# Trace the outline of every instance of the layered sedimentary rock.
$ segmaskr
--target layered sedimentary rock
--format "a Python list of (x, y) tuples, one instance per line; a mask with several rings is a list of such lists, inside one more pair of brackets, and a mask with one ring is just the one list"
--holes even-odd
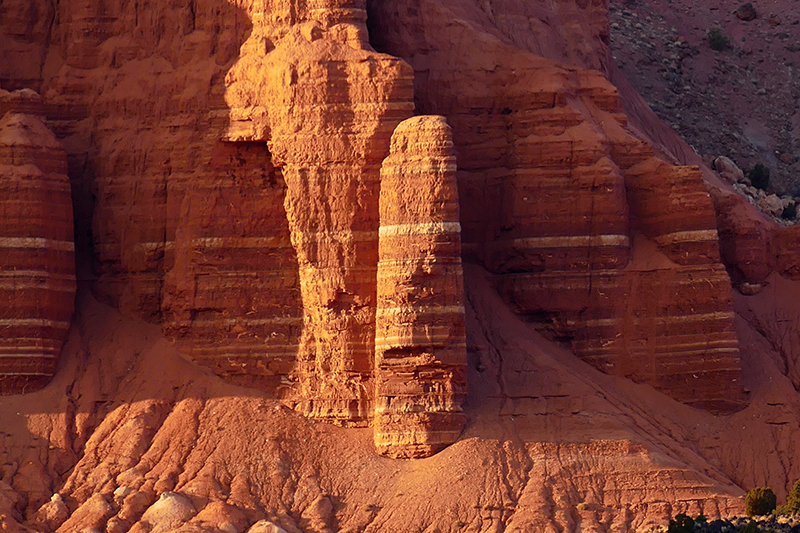
[[(605, 7), (600, 1), (562, 2), (555, 8), (515, 0), (500, 6), (472, 1), (371, 2), (372, 44), (395, 57), (375, 52), (367, 41), (366, 0), (319, 0), (297, 3), (200, 0), (174, 8), (161, 3), (133, 11), (122, 1), (71, 0), (55, 6), (48, 53), (33, 74), (22, 68), (3, 76), (16, 86), (40, 76), (50, 124), (70, 148), (70, 169), (81, 188), (81, 219), (93, 244), (97, 297), (121, 310), (159, 324), (186, 354), (232, 380), (274, 392), (311, 416), (362, 424), (373, 414), (379, 222), (379, 171), (395, 126), (413, 113), (414, 83), (419, 112), (446, 115), (462, 158), (458, 181), (466, 257), (491, 269), (506, 300), (539, 329), (571, 343), (575, 351), (601, 368), (656, 385), (681, 400), (722, 410), (738, 406), (738, 358), (725, 275), (720, 268), (713, 218), (697, 172), (658, 163), (648, 145), (629, 131), (618, 95), (600, 73), (555, 63), (553, 59), (604, 69)], [(549, 30), (549, 11), (573, 22)], [(697, 390), (689, 376), (704, 375), (709, 381)], [(26, 35), (44, 51), (35, 26)], [(693, 325), (673, 333), (675, 323)], [(16, 25), (5, 34), (24, 35)], [(657, 254), (657, 268), (647, 256)]]
[[(227, 79), (231, 86), (227, 94), (233, 117), (244, 123), (248, 114), (236, 110), (255, 104), (266, 113), (270, 152), (287, 185), (285, 206), (291, 238), (297, 257), (304, 323), (297, 356), (297, 400), (302, 411), (311, 416), (337, 420), (344, 423), (364, 422), (371, 414), (378, 246), (379, 170), (395, 126), (412, 113), (412, 73), (406, 64), (395, 58), (370, 51), (366, 42), (364, 2), (358, 1), (334, 2), (320, 1), (297, 12), (298, 23), (290, 27), (266, 55), (251, 51), (233, 68)], [(250, 128), (257, 135), (263, 128)]]
[[(379, 49), (405, 58), (415, 67), (417, 105), (424, 113), (443, 114), (452, 126), (459, 158), (459, 179), (465, 256), (483, 263), (497, 275), (497, 284), (509, 303), (538, 329), (557, 339), (568, 341), (576, 353), (605, 371), (652, 384), (677, 399), (717, 411), (732, 411), (742, 406), (739, 358), (728, 279), (719, 259), (713, 207), (697, 169), (674, 168), (654, 158), (652, 149), (629, 131), (617, 91), (601, 74), (563, 65), (520, 50), (548, 51), (536, 42), (521, 41), (509, 32), (508, 20), (496, 22), (501, 32), (480, 31), (482, 15), (461, 2), (446, 5), (428, 0), (418, 4), (373, 2), (372, 28)], [(444, 51), (462, 46), (477, 51), (467, 58)]]
[(17, 92), (0, 94), (0, 104), (6, 111), (0, 120), (0, 394), (29, 392), (43, 387), (51, 378), (68, 331), (74, 307), (75, 279), (72, 205), (65, 150), (38, 117), (29, 113), (35, 110), (35, 94)]
[(273, 166), (265, 143), (217, 143), (207, 174), (195, 180), (183, 200), (174, 246), (174, 265), (166, 276), (163, 305), (165, 334), (177, 341), (179, 348), (193, 360), (211, 368), (218, 374), (237, 383), (284, 395), (287, 384), (286, 379), (294, 367), (303, 321), (296, 256), (290, 240), (283, 204), (286, 186), (279, 172)]
[(451, 131), (443, 117), (423, 116), (403, 121), (393, 133), (390, 156), (384, 161), (381, 172), (378, 283), (375, 348), (376, 383), (375, 402), (375, 442), (379, 452), (395, 457), (415, 457), (431, 455), (457, 440), (465, 422), (461, 406), (466, 393), (466, 354), (458, 197), (455, 175), (456, 168)]

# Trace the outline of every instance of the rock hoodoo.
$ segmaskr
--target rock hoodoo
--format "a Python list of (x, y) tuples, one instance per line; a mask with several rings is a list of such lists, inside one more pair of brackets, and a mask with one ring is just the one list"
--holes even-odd
[(42, 114), (41, 102), (37, 95), (28, 89), (11, 93), (0, 91), (0, 224), (0, 368), (0, 394), (31, 392), (46, 385), (54, 373), (58, 357), (70, 326), (76, 289), (72, 205), (65, 150), (39, 118)]
[(456, 167), (451, 132), (443, 117), (422, 116), (406, 120), (393, 133), (390, 156), (384, 161), (381, 173), (378, 281), (375, 351), (376, 362), (375, 441), (378, 451), (394, 457), (427, 456), (456, 441), (465, 423), (461, 405), (466, 393), (466, 354), (458, 197), (455, 175)]

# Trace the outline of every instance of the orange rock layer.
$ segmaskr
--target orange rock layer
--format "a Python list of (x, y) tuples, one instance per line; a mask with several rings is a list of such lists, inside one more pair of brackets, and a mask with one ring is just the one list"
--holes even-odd
[(303, 322), (296, 257), (291, 243), (283, 205), (286, 187), (280, 174), (272, 165), (265, 143), (244, 143), (217, 143), (207, 175), (195, 181), (184, 199), (174, 246), (174, 266), (166, 276), (163, 302), (164, 330), (192, 360), (209, 367), (220, 375), (239, 384), (283, 394), (287, 386), (286, 378), (293, 370)]
[[(42, 84), (50, 126), (69, 144), (71, 170), (83, 185), (81, 223), (91, 226), (97, 297), (125, 312), (158, 324), (187, 356), (235, 382), (268, 390), (310, 416), (359, 425), (368, 424), (376, 411), (458, 413), (461, 356), (442, 345), (441, 368), (420, 374), (418, 361), (402, 361), (392, 370), (376, 328), (452, 328), (458, 338), (458, 312), (440, 314), (446, 324), (420, 314), (400, 319), (381, 312), (403, 304), (379, 275), (381, 225), (436, 224), (457, 198), (444, 192), (442, 212), (407, 211), (408, 223), (380, 221), (380, 166), (389, 153), (392, 131), (416, 112), (447, 117), (459, 157), (458, 188), (465, 259), (480, 262), (497, 276), (497, 286), (513, 309), (551, 337), (569, 341), (575, 353), (606, 371), (650, 383), (680, 400), (719, 411), (735, 410), (741, 403), (740, 367), (727, 276), (720, 263), (713, 208), (696, 169), (672, 167), (655, 158), (650, 147), (628, 128), (618, 93), (599, 72), (553, 62), (554, 58), (603, 69), (606, 28), (603, 2), (561, 2), (562, 12), (575, 21), (550, 43), (530, 35), (544, 31), (541, 5), (513, 1), (502, 8), (468, 1), (371, 2), (367, 40), (367, 0), (316, 0), (305, 2), (198, 1), (172, 8), (157, 2), (143, 14), (119, 1), (68, 0), (41, 12), (55, 21), (46, 58), (35, 27), (9, 29), (15, 54), (41, 57), (39, 68), (0, 73), (11, 84)], [(386, 253), (420, 266), (431, 257), (457, 258), (458, 241), (421, 240), (415, 252), (386, 242)], [(423, 120), (418, 140), (408, 126), (397, 133), (410, 144), (392, 158), (444, 157)], [(455, 262), (435, 286), (423, 279), (408, 295), (446, 300), (460, 293)], [(395, 283), (410, 285), (405, 271), (388, 271)], [(444, 431), (452, 438), (461, 424), (454, 415)], [(430, 168), (431, 179), (445, 179), (449, 169)], [(401, 428), (378, 430), (391, 443)], [(416, 340), (386, 349), (417, 350)], [(558, 42), (582, 42), (569, 49)]]
[(15, 112), (14, 101), (21, 103), (24, 110), (32, 112), (30, 95), (7, 92), (0, 101), (6, 100), (8, 110), (0, 119), (0, 395), (30, 392), (46, 385), (52, 376), (69, 328), (74, 307), (75, 279), (72, 203), (65, 150), (37, 116)]
[(455, 176), (456, 168), (451, 131), (443, 117), (423, 116), (403, 121), (393, 133), (390, 156), (384, 161), (381, 173), (378, 284), (375, 350), (377, 380), (375, 404), (375, 445), (380, 452), (393, 457), (412, 457), (429, 456), (457, 440), (466, 420), (461, 408), (466, 392), (466, 355), (458, 198)]
[(398, 59), (371, 51), (366, 41), (364, 0), (310, 3), (268, 53), (252, 48), (229, 73), (227, 98), (236, 121), (226, 135), (238, 139), (257, 138), (266, 131), (270, 152), (286, 183), (285, 210), (299, 271), (299, 286), (304, 320), (294, 375), (298, 408), (307, 415), (350, 423), (364, 423), (371, 416), (373, 381), (378, 250), (378, 205), (380, 164), (388, 152), (390, 136), (396, 125), (412, 114), (412, 72)]
[[(376, 3), (371, 18), (379, 49), (408, 59), (417, 74), (417, 104), (423, 112), (447, 116), (459, 156), (459, 180), (465, 257), (481, 262), (497, 275), (497, 284), (509, 303), (539, 330), (571, 344), (574, 352), (602, 370), (651, 384), (681, 401), (718, 411), (733, 411), (743, 406), (740, 364), (729, 281), (720, 261), (714, 209), (697, 168), (675, 168), (655, 158), (651, 148), (629, 131), (617, 90), (597, 72), (565, 66), (521, 50), (491, 32), (470, 29), (480, 27), (480, 15), (463, 7), (427, 0), (412, 8), (410, 3)], [(479, 52), (469, 56), (453, 55), (449, 51), (463, 46)], [(453, 20), (472, 21), (472, 25), (453, 24)], [(508, 30), (507, 19), (499, 26)]]

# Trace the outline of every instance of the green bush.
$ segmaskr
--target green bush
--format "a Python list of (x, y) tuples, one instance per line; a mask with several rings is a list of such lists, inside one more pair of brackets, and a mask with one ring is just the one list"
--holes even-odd
[(800, 512), (800, 478), (794, 484), (787, 497), (787, 503), (781, 510), (786, 514), (794, 514)]
[(722, 51), (730, 47), (730, 41), (727, 36), (725, 36), (721, 29), (717, 28), (713, 28), (708, 32), (707, 37), (710, 46), (713, 50), (718, 51)]
[(769, 185), (770, 177), (770, 169), (759, 163), (754, 166), (752, 170), (749, 171), (748, 176), (752, 186), (765, 191)]
[(759, 527), (755, 522), (751, 520), (744, 526), (739, 529), (737, 533), (758, 533), (761, 531)]
[(745, 501), (745, 512), (747, 516), (758, 516), (770, 514), (776, 507), (777, 500), (775, 495), (771, 488), (767, 487), (757, 487), (750, 490), (747, 495)]
[(675, 515), (675, 518), (669, 521), (668, 533), (694, 533), (695, 529), (695, 521), (690, 517), (683, 513)]

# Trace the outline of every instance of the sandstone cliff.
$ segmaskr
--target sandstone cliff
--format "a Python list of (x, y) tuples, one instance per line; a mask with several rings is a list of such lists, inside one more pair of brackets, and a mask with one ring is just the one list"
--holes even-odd
[[(44, 140), (47, 126), (64, 146), (74, 197), (76, 241), (82, 284), (60, 370), (43, 392), (0, 398), (2, 477), (0, 483), (0, 527), (7, 530), (241, 531), (265, 519), (289, 531), (419, 531), (638, 530), (685, 510), (711, 517), (740, 513), (742, 489), (768, 482), (779, 488), (800, 474), (793, 436), (800, 430), (792, 331), (769, 318), (774, 289), (749, 300), (731, 292), (730, 276), (794, 293), (793, 253), (761, 253), (761, 235), (780, 233), (748, 211), (727, 208), (727, 191), (703, 183), (708, 171), (645, 113), (629, 90), (611, 85), (606, 2), (279, 0), (194, 0), (188, 3), (64, 0), (52, 6), (5, 0), (0, 25), (9, 62), (0, 71), (4, 88), (35, 87), (42, 95), (41, 119), (28, 119)], [(51, 228), (73, 228), (62, 205)], [(792, 303), (782, 301), (780, 314), (796, 318)], [(394, 457), (435, 456), (405, 463), (375, 453)]]

